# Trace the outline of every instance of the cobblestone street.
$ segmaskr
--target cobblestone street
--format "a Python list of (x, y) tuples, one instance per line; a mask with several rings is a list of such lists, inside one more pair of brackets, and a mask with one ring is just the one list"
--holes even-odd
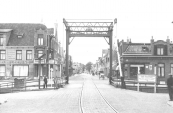
[(62, 88), (55, 90), (51, 90), (33, 91), (3, 94), (0, 95), (0, 99), (6, 98), (7, 102), (0, 105), (0, 113), (116, 113), (116, 111), (120, 113), (172, 113), (173, 109), (173, 106), (168, 105), (168, 94), (162, 94), (146, 93), (122, 89), (118, 89), (110, 85), (109, 84), (108, 79), (104, 80), (99, 80), (97, 76), (93, 76), (87, 74), (77, 75), (70, 77), (69, 84)]

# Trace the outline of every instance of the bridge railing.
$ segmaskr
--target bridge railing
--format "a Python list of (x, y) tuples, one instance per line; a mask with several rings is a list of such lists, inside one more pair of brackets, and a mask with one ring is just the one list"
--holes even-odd
[[(149, 82), (143, 83), (141, 83), (136, 80), (126, 80), (125, 78), (124, 82), (125, 80), (126, 89), (134, 90), (139, 91), (146, 92), (150, 92), (155, 93), (153, 92), (158, 93), (167, 93), (167, 88), (166, 84), (161, 84), (155, 83), (157, 84), (151, 83), (147, 83)], [(116, 79), (118, 78), (114, 77), (112, 79), (112, 85), (116, 87), (121, 88), (122, 84), (121, 86), (121, 79)]]
[[(25, 78), (23, 82), (19, 82), (17, 83), (14, 81), (6, 81), (4, 82), (0, 81), (0, 93), (6, 93), (18, 91), (22, 91), (33, 90), (39, 90), (39, 79), (33, 79), (27, 80)], [(51, 82), (53, 83), (52, 86), (55, 88), (56, 85), (56, 88), (59, 88), (64, 86), (66, 82), (66, 81), (65, 77), (58, 77), (57, 82), (58, 83), (54, 84), (54, 82)], [(44, 83), (42, 79), (40, 82), (40, 88), (43, 89), (43, 85)], [(47, 88), (49, 89), (53, 87), (51, 87), (51, 83), (49, 83), (48, 81), (48, 86)]]

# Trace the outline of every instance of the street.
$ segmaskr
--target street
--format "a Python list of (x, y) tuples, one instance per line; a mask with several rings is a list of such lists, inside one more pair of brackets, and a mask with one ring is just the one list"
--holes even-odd
[(168, 94), (146, 93), (116, 88), (110, 85), (109, 84), (108, 79), (103, 80), (99, 80), (98, 76), (94, 76), (87, 74), (81, 74), (70, 77), (69, 84), (62, 88), (54, 90), (50, 89), (38, 91), (32, 91), (20, 92), (4, 94), (0, 94), (0, 99), (6, 98), (7, 102), (0, 105), (0, 113), (173, 113), (173, 106), (169, 105), (168, 102), (169, 99)]

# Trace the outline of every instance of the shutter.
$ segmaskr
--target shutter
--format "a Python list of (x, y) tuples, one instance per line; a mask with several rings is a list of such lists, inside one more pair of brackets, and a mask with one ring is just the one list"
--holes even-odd
[(167, 45), (164, 45), (164, 55), (167, 55)]
[(38, 50), (35, 49), (34, 58), (38, 58)]
[(154, 55), (157, 55), (157, 47), (158, 46), (154, 45)]

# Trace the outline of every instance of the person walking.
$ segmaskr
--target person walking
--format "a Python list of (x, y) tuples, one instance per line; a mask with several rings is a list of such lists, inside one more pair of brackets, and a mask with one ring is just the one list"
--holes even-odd
[(169, 74), (169, 78), (167, 80), (167, 86), (170, 99), (170, 101), (173, 101), (173, 75), (171, 74)]
[(44, 76), (44, 84), (43, 88), (47, 88), (47, 78), (48, 77)]

